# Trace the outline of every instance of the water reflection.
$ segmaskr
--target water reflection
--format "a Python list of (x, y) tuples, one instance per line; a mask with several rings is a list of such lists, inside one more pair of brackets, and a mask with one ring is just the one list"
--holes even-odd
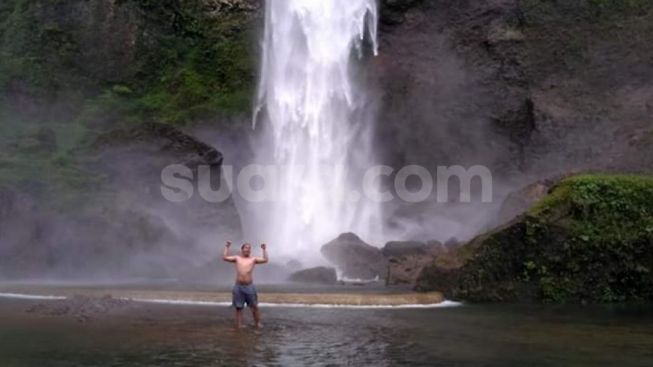
[(59, 317), (37, 317), (23, 314), (24, 305), (10, 310), (0, 301), (0, 365), (21, 366), (235, 366), (295, 366), (300, 365), (323, 366), (335, 365), (372, 366), (477, 366), (557, 366), (561, 365), (622, 366), (653, 365), (653, 312), (650, 306), (633, 308), (522, 306), (468, 306), (450, 309), (408, 310), (282, 309), (264, 309), (264, 329), (259, 331), (252, 328), (237, 331), (233, 326), (229, 308), (148, 305), (121, 315), (111, 315), (85, 323)]

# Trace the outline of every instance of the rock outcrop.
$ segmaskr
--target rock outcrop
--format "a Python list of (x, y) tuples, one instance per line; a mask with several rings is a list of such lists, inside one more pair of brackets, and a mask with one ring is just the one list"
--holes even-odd
[[(177, 217), (188, 221), (189, 228), (201, 228), (223, 238), (242, 238), (240, 217), (230, 196), (219, 202), (211, 202), (201, 196), (198, 189), (200, 184), (199, 168), (203, 167), (208, 170), (208, 177), (202, 176), (213, 190), (218, 190), (223, 184), (221, 171), (222, 155), (218, 150), (171, 126), (157, 123), (147, 123), (128, 130), (118, 130), (99, 137), (96, 146), (100, 153), (99, 166), (104, 173), (109, 175), (110, 185), (118, 192), (125, 191), (124, 188), (131, 188), (124, 194), (140, 196), (139, 202), (150, 202)], [(185, 166), (192, 175), (193, 190), (189, 199), (178, 203), (168, 201), (162, 195), (162, 184), (161, 177), (163, 169), (173, 164)]]
[(382, 2), (379, 57), (369, 59), (372, 77), (380, 77), (378, 92), (382, 100), (378, 140), (385, 145), (387, 162), (393, 165), (418, 164), (428, 167), (437, 156), (439, 165), (474, 163), (490, 167), (496, 176), (517, 172), (539, 178), (573, 170), (604, 169), (639, 172), (652, 170), (653, 145), (649, 123), (653, 117), (652, 68), (649, 61), (653, 55), (650, 47), (653, 21), (653, 3), (637, 1), (632, 3), (579, 1), (574, 2), (528, 1), (402, 1), (388, 0)]
[(40, 202), (29, 192), (6, 189), (0, 191), (0, 263), (0, 271), (5, 277), (46, 276), (74, 277), (83, 274), (89, 278), (110, 276), (114, 279), (140, 277), (154, 279), (191, 278), (194, 269), (205, 260), (207, 248), (215, 245), (216, 239), (236, 239), (242, 236), (239, 215), (230, 198), (220, 203), (211, 203), (204, 200), (195, 192), (189, 200), (182, 202), (170, 202), (161, 195), (161, 170), (169, 164), (183, 164), (196, 175), (198, 167), (203, 165), (211, 170), (214, 188), (219, 187), (222, 156), (216, 149), (168, 125), (150, 123), (126, 130), (117, 131), (99, 138), (95, 145), (95, 159), (86, 169), (103, 179), (97, 181), (91, 192), (80, 190), (75, 195), (85, 198), (84, 203), (75, 203), (76, 211), (59, 213), (49, 201)]
[[(258, 32), (262, 21), (262, 1), (254, 0), (124, 1), (104, 0), (3, 0), (0, 4), (0, 123), (0, 186), (38, 206), (38, 210), (21, 210), (0, 193), (0, 247), (4, 258), (22, 259), (0, 269), (8, 273), (60, 267), (76, 271), (92, 265), (62, 255), (88, 252), (111, 259), (106, 266), (117, 266), (123, 247), (115, 247), (115, 239), (139, 238), (126, 242), (131, 261), (154, 260), (147, 273), (167, 274), (160, 260), (171, 256), (150, 257), (144, 238), (161, 238), (166, 249), (184, 248), (191, 258), (199, 254), (211, 237), (221, 233), (237, 236), (241, 226), (231, 201), (214, 206), (192, 200), (180, 205), (161, 200), (159, 173), (167, 163), (220, 166), (220, 153), (169, 125), (186, 126), (202, 121), (213, 136), (227, 136), (234, 153), (243, 155), (250, 137), (248, 115), (255, 86)], [(380, 149), (379, 162), (397, 168), (412, 164), (428, 167), (455, 165), (489, 167), (498, 186), (521, 187), (527, 182), (565, 172), (590, 169), (651, 174), (653, 170), (653, 66), (653, 3), (645, 1), (560, 1), (528, 0), (458, 1), (381, 0), (378, 56), (363, 59), (367, 86), (378, 108), (373, 140)], [(441, 218), (437, 228), (457, 228), (441, 235), (465, 238), (487, 227), (486, 220), (496, 207), (457, 211), (458, 203), (429, 207), (400, 203), (394, 223), (407, 222), (421, 230)], [(347, 268), (346, 276), (366, 278), (386, 274), (383, 256), (360, 245), (363, 254), (338, 250), (330, 254), (335, 264)], [(549, 191), (547, 181), (510, 195), (501, 210), (499, 222), (509, 221)], [(105, 228), (98, 240), (75, 235), (75, 231), (89, 235), (92, 228)], [(100, 135), (101, 148), (93, 153), (84, 149)], [(148, 124), (144, 121), (159, 121), (166, 124)]]
[[(653, 69), (649, 60), (653, 57), (652, 40), (653, 2), (512, 0), (490, 1), (414, 1), (382, 0), (379, 55), (368, 60), (370, 90), (380, 99), (376, 143), (382, 145), (380, 160), (395, 169), (414, 164), (432, 169), (436, 166), (483, 165), (491, 170), (496, 188), (518, 189), (533, 181), (572, 171), (598, 170), (614, 172), (653, 173), (653, 136), (650, 125), (653, 115)], [(489, 205), (465, 212), (469, 205), (456, 203), (453, 195), (447, 206), (432, 203), (427, 220), (421, 212), (427, 205), (398, 204), (399, 222), (412, 224), (409, 228), (437, 227), (438, 235), (468, 238), (488, 229), (487, 218), (493, 217), (498, 208)], [(433, 233), (420, 233), (418, 237), (425, 238)], [(449, 226), (451, 218), (458, 226)]]
[(423, 267), (433, 262), (435, 258), (445, 250), (442, 244), (436, 241), (430, 241), (426, 243), (415, 241), (390, 241), (381, 250), (383, 254), (388, 260), (388, 268), (386, 278), (386, 285), (414, 285)]
[(325, 284), (336, 284), (337, 280), (337, 276), (335, 268), (325, 267), (315, 267), (297, 271), (291, 274), (288, 279), (289, 281), (302, 283)]
[(437, 241), (422, 242), (418, 241), (390, 241), (384, 245), (381, 251), (384, 256), (388, 258), (393, 257), (399, 257), (417, 255), (430, 255), (437, 252), (443, 245)]
[(653, 178), (649, 176), (621, 176), (582, 175), (566, 178), (552, 188), (552, 192), (527, 212), (507, 224), (477, 237), (453, 251), (438, 256), (432, 264), (424, 268), (417, 281), (417, 290), (441, 290), (448, 298), (470, 301), (604, 302), (647, 301), (653, 300), (653, 251)]
[(261, 2), (254, 0), (197, 0), (174, 2), (115, 1), (111, 0), (29, 1), (6, 0), (0, 3), (0, 35), (11, 35), (0, 39), (0, 125), (9, 126), (0, 137), (0, 187), (28, 198), (36, 207), (30, 211), (20, 210), (1, 198), (0, 227), (0, 273), (7, 277), (46, 276), (128, 277), (174, 278), (202, 265), (217, 238), (240, 238), (240, 219), (231, 200), (211, 204), (198, 196), (196, 183), (193, 197), (182, 203), (171, 203), (161, 195), (161, 168), (174, 163), (188, 166), (196, 178), (198, 166), (209, 166), (214, 190), (219, 186), (222, 153), (173, 126), (209, 118), (214, 131), (220, 131), (228, 118), (249, 111), (255, 76), (255, 52), (253, 32), (260, 20)]
[(387, 261), (379, 249), (366, 243), (353, 233), (343, 233), (335, 239), (321, 247), (321, 253), (326, 259), (340, 269), (343, 277), (358, 279), (373, 279), (377, 277), (382, 278), (386, 275)]
[(505, 200), (503, 201), (498, 214), (495, 227), (506, 223), (530, 209), (534, 204), (543, 198), (549, 193), (550, 189), (560, 182), (563, 179), (572, 175), (572, 173), (568, 173), (551, 177), (534, 182), (508, 194)]

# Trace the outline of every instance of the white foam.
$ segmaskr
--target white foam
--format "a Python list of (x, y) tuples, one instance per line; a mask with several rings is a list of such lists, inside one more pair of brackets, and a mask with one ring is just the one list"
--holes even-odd
[[(330, 304), (286, 303), (278, 303), (260, 302), (259, 305), (263, 307), (286, 308), (309, 308), (332, 309), (420, 309), (445, 308), (461, 306), (462, 303), (446, 300), (439, 303), (423, 304), (377, 305)], [(229, 307), (233, 304), (229, 302), (206, 301), (185, 299), (138, 298), (115, 297), (118, 299), (125, 300), (129, 300), (137, 302), (176, 305), (207, 306)], [(0, 298), (28, 299), (37, 300), (58, 300), (65, 299), (68, 297), (62, 296), (13, 293), (0, 293)]]
[(197, 300), (179, 299), (163, 299), (141, 298), (121, 298), (119, 299), (130, 300), (137, 302), (161, 304), (182, 305), (209, 306), (231, 306), (231, 302), (202, 301)]
[[(323, 304), (293, 303), (278, 303), (260, 302), (259, 306), (264, 307), (287, 308), (320, 308), (359, 309), (417, 309), (440, 308), (444, 308), (461, 306), (462, 303), (446, 300), (440, 303), (424, 304), (378, 305), (362, 305), (340, 304)], [(161, 299), (139, 298), (132, 298), (131, 300), (139, 302), (163, 304), (184, 305), (211, 306), (231, 306), (231, 302), (202, 301), (182, 299)]]
[(378, 274), (376, 277), (371, 279), (355, 278), (343, 277), (339, 277), (338, 280), (347, 283), (368, 284), (378, 282), (380, 281)]
[(389, 305), (361, 305), (339, 304), (316, 304), (294, 303), (260, 303), (261, 306), (268, 307), (291, 308), (322, 308), (361, 309), (421, 309), (454, 307), (462, 305), (461, 303), (452, 301), (445, 300), (445, 301), (439, 303), (425, 304), (411, 304)]
[(26, 299), (43, 300), (58, 300), (67, 298), (65, 296), (45, 295), (26, 294), (18, 293), (0, 293), (0, 298)]

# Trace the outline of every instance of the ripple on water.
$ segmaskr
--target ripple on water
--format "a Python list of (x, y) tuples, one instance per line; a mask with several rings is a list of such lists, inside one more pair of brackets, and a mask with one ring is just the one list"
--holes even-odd
[(502, 307), (475, 306), (447, 309), (404, 310), (292, 309), (262, 309), (265, 327), (260, 332), (250, 327), (243, 330), (232, 328), (232, 310), (219, 307), (194, 307), (174, 305), (142, 305), (126, 314), (111, 315), (82, 324), (70, 319), (24, 314), (20, 317), (3, 314), (0, 301), (0, 353), (3, 363), (18, 366), (46, 365), (113, 366), (213, 366), (253, 365), (280, 366), (311, 365), (400, 366), (447, 365), (534, 366), (583, 364), (595, 366), (608, 365), (634, 366), (653, 365), (653, 311), (641, 310), (635, 315), (603, 309), (593, 312), (542, 307)]

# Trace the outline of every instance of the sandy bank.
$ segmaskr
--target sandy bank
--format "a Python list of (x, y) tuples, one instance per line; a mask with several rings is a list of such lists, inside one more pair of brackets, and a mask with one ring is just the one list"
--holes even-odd
[[(11, 287), (0, 287), (0, 296), (9, 297), (68, 297), (75, 295), (82, 295), (92, 297), (100, 297), (108, 295), (115, 298), (148, 302), (200, 304), (229, 306), (231, 299), (231, 293), (224, 291), (215, 292), (211, 291), (160, 290), (144, 289), (125, 289), (105, 287), (52, 287), (30, 286), (13, 286)], [(437, 292), (419, 293), (412, 292), (400, 293), (356, 293), (351, 292), (335, 293), (305, 293), (263, 292), (259, 291), (259, 302), (264, 306), (382, 306), (393, 307), (410, 306), (419, 307), (440, 305), (445, 301), (441, 293)]]

